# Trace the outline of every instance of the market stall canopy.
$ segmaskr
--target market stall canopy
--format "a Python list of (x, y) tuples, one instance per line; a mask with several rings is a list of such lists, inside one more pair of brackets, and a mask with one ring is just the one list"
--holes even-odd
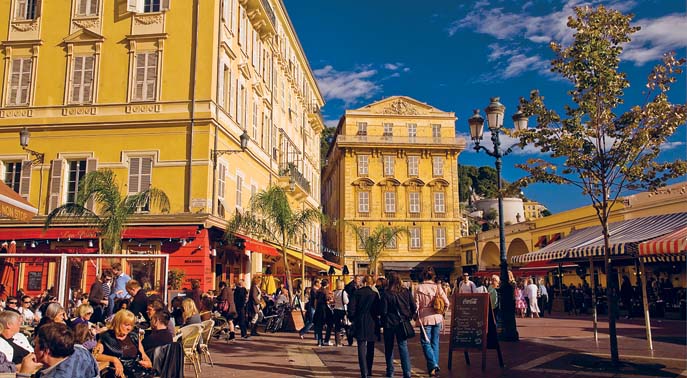
[[(643, 241), (655, 238), (682, 228), (687, 226), (687, 213), (676, 213), (663, 215), (631, 219), (609, 225), (610, 239), (610, 256), (631, 255), (636, 255), (638, 251), (638, 244)], [(604, 256), (604, 242), (603, 237), (599, 231), (599, 236), (580, 246), (571, 249), (567, 258), (575, 259)]]
[(646, 241), (639, 244), (639, 256), (646, 262), (661, 262), (686, 261), (685, 256), (687, 253), (687, 227), (683, 227), (677, 231)]
[(38, 210), (25, 199), (3, 182), (0, 181), (0, 216), (12, 218), (21, 221), (28, 222), (36, 215)]
[[(628, 255), (637, 253), (639, 243), (651, 239), (676, 231), (687, 226), (687, 213), (676, 213), (663, 215), (631, 219), (610, 224), (609, 228), (611, 251), (612, 256)], [(584, 259), (603, 256), (604, 244), (601, 226), (594, 226), (574, 231), (568, 236), (537, 251), (513, 257), (512, 263), (526, 263), (535, 261), (569, 259)]]

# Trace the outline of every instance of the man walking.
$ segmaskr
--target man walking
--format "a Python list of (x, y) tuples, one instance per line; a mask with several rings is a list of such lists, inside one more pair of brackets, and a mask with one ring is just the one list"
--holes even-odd
[(121, 300), (125, 299), (129, 299), (130, 297), (126, 290), (126, 285), (129, 280), (131, 280), (131, 277), (124, 273), (122, 267), (121, 263), (113, 263), (111, 267), (114, 276), (114, 280), (111, 291), (110, 296), (111, 299), (108, 304), (110, 308), (108, 311), (111, 316), (114, 307), (114, 303)]
[(470, 280), (469, 278), (469, 274), (467, 273), (463, 273), (462, 279), (459, 283), (458, 286), (458, 292), (461, 293), (473, 293), (477, 292), (475, 283)]

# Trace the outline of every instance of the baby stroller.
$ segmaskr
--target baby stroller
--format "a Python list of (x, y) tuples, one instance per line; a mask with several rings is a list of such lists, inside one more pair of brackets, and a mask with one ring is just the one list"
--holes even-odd
[(291, 306), (285, 302), (281, 304), (272, 306), (269, 315), (264, 316), (265, 322), (265, 332), (269, 332), (274, 333), (280, 331), (284, 327), (285, 323), (285, 319), (287, 315), (291, 312)]

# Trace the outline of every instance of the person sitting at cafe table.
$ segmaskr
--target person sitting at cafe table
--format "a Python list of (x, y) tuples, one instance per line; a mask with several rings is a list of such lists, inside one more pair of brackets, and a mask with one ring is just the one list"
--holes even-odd
[(167, 313), (169, 319), (167, 323), (167, 329), (172, 337), (175, 335), (175, 322), (171, 315), (167, 310), (161, 301), (155, 300), (149, 302), (146, 311), (148, 318), (151, 319), (151, 326), (152, 324), (153, 315), (159, 312), (163, 312)]
[(195, 304), (194, 300), (190, 298), (187, 298), (182, 301), (182, 307), (183, 311), (182, 316), (182, 325), (185, 326), (193, 324), (200, 324), (202, 321), (200, 317), (199, 312)]
[(44, 315), (39, 322), (38, 327), (39, 328), (46, 324), (55, 322), (69, 325), (65, 309), (57, 302), (53, 302), (46, 307)]
[(31, 309), (32, 304), (32, 300), (31, 296), (25, 295), (21, 299), (21, 305), (18, 309), (23, 318), (23, 323), (27, 325), (34, 325), (38, 322), (38, 318)]
[(27, 378), (36, 372), (34, 376), (38, 378), (62, 378), (85, 377), (97, 377), (99, 373), (99, 367), (91, 353), (81, 345), (75, 344), (74, 332), (64, 324), (54, 322), (45, 325), (38, 330), (35, 340), (35, 352), (24, 359), (17, 375), (18, 378)]
[(137, 318), (143, 315), (147, 322), (149, 319), (146, 313), (146, 309), (148, 304), (148, 299), (146, 294), (146, 290), (143, 289), (140, 284), (137, 280), (132, 279), (127, 282), (125, 286), (127, 292), (132, 298), (132, 299), (129, 305), (129, 309)]
[(103, 352), (97, 354), (96, 360), (100, 362), (108, 362), (114, 369), (114, 375), (109, 373), (104, 375), (106, 377), (120, 377), (133, 378), (152, 377), (154, 373), (152, 370), (152, 362), (144, 350), (138, 332), (134, 331), (134, 327), (136, 319), (135, 315), (131, 312), (127, 310), (121, 310), (114, 315), (109, 331), (101, 334), (95, 350)]
[(94, 312), (93, 307), (88, 304), (81, 304), (76, 310), (77, 317), (71, 321), (71, 327), (73, 328), (79, 324), (88, 324)]
[(19, 300), (15, 297), (8, 297), (7, 303), (5, 309), (7, 311), (11, 311), (15, 312), (19, 314), (18, 301)]
[(173, 336), (167, 328), (170, 320), (170, 315), (165, 311), (159, 311), (152, 314), (150, 322), (151, 326), (151, 330), (149, 334), (146, 334), (143, 339), (142, 344), (146, 354), (151, 355), (154, 348), (172, 343), (173, 341)]
[(28, 339), (20, 330), (22, 319), (21, 315), (16, 312), (10, 311), (4, 311), (0, 313), (0, 351), (6, 356), (7, 360), (11, 361), (15, 364), (21, 363), (23, 358), (34, 351)]

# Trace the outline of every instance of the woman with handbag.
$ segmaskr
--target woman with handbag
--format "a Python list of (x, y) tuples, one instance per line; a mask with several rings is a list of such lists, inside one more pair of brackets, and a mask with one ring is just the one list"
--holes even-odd
[(386, 377), (393, 377), (394, 370), (393, 361), (394, 340), (397, 341), (403, 374), (404, 378), (411, 378), (411, 368), (410, 357), (408, 349), (407, 340), (415, 336), (415, 331), (410, 321), (417, 310), (416, 304), (409, 290), (403, 287), (398, 273), (394, 272), (390, 272), (388, 276), (388, 281), (386, 289), (382, 297), (382, 308), (381, 312), (383, 320), (382, 324), (384, 331), (384, 343), (386, 366)]
[[(329, 288), (329, 281), (326, 279), (322, 279), (320, 288), (315, 295), (315, 301), (314, 305), (315, 309), (314, 318), (313, 317), (314, 322), (315, 334), (318, 346), (323, 346), (327, 345), (331, 346), (330, 341), (332, 326), (333, 313), (330, 304), (333, 304), (334, 299)], [(323, 339), (323, 330), (326, 325), (326, 335)]]
[(234, 325), (234, 319), (237, 318), (237, 311), (236, 306), (234, 300), (234, 290), (228, 286), (224, 281), (219, 283), (219, 287), (220, 291), (217, 297), (217, 307), (221, 314), (227, 321), (228, 326), (230, 331), (229, 330), (228, 340), (232, 340), (235, 338)]
[(450, 304), (448, 298), (443, 290), (434, 281), (436, 275), (434, 270), (430, 265), (423, 269), (422, 276), (423, 282), (417, 286), (414, 297), (418, 307), (418, 319), (420, 324), (421, 332), (420, 338), (430, 377), (434, 377), (438, 376), (439, 369), (439, 336), (443, 327), (444, 311)]

